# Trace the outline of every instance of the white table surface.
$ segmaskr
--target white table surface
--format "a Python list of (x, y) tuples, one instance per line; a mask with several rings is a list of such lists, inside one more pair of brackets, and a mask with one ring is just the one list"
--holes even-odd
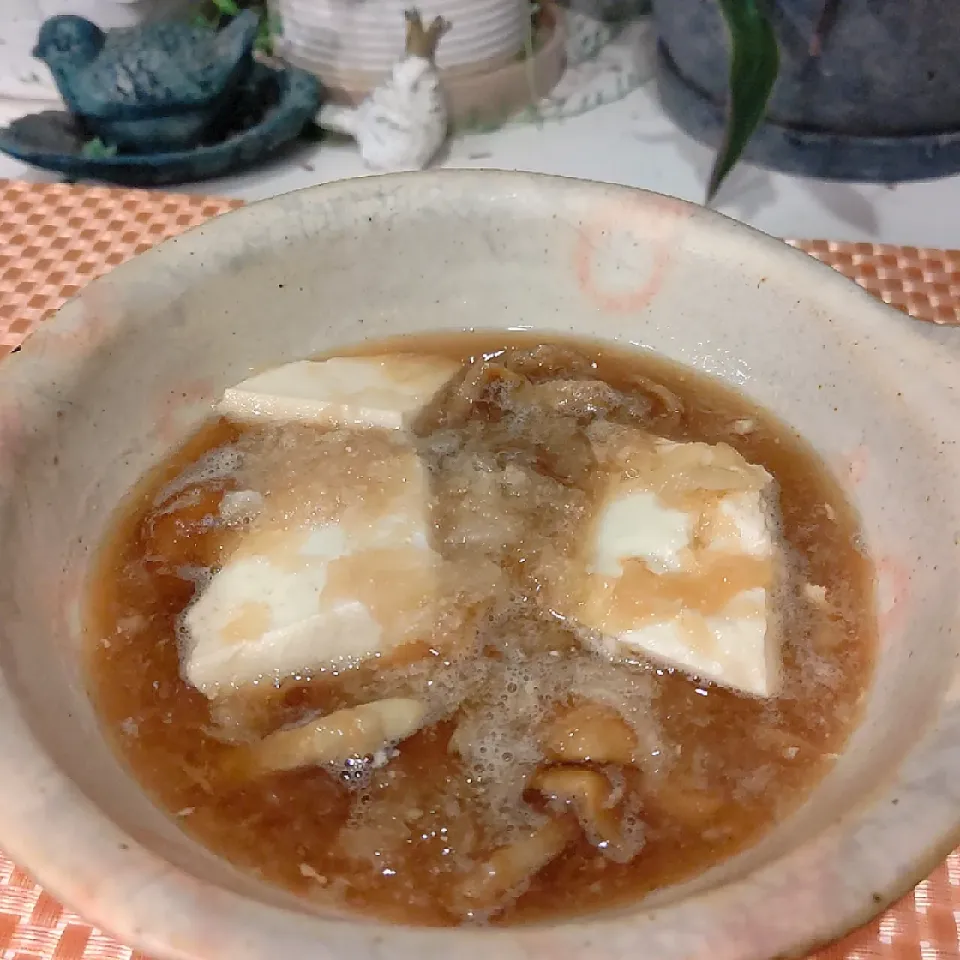
[[(660, 110), (652, 81), (623, 99), (577, 117), (536, 126), (516, 124), (493, 133), (471, 135), (455, 140), (442, 164), (448, 167), (491, 168), (532, 171), (628, 184), (699, 202), (712, 155), (677, 129)], [(879, 242), (931, 247), (960, 248), (960, 176), (933, 181), (892, 185), (845, 184), (795, 178), (744, 165), (734, 171), (716, 205), (720, 211), (776, 236)], [(352, 144), (319, 142), (300, 144), (281, 157), (248, 173), (176, 189), (256, 200), (311, 185), (365, 174)], [(0, 177), (39, 181), (55, 178), (0, 155)], [(6, 119), (0, 103), (0, 123)]]

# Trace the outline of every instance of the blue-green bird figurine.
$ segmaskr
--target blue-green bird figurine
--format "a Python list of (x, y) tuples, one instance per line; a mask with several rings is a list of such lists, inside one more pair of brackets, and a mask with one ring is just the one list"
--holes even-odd
[(219, 32), (185, 22), (162, 22), (104, 32), (88, 19), (72, 15), (53, 16), (42, 24), (33, 55), (48, 66), (68, 110), (87, 128), (91, 135), (121, 149), (139, 153), (155, 153), (193, 147), (233, 106), (238, 87), (252, 69), (252, 53), (260, 24), (255, 12), (244, 10)]

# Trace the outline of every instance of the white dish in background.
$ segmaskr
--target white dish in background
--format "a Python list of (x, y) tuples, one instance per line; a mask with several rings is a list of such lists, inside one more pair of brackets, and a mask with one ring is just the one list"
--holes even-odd
[[(321, 77), (353, 72), (386, 73), (404, 52), (406, 0), (271, 0), (271, 11), (280, 21), (282, 32), (281, 48), (283, 53), (300, 66), (315, 72)], [(529, 30), (530, 7), (526, 0), (425, 0), (417, 6), (425, 23), (440, 15), (452, 25), (438, 48), (437, 63), (440, 69), (488, 67), (504, 63), (520, 53)]]

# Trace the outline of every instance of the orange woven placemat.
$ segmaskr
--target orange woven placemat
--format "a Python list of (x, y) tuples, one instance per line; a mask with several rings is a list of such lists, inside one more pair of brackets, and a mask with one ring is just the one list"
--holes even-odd
[[(24, 183), (0, 180), (0, 356), (15, 348), (33, 328), (89, 280), (165, 238), (239, 205), (237, 201), (147, 192)], [(960, 251), (949, 251), (799, 240), (796, 245), (851, 277), (877, 296), (921, 320), (960, 325)], [(818, 955), (817, 960), (952, 960), (960, 957), (960, 849), (927, 880), (876, 921)], [(0, 960), (146, 960), (66, 910), (0, 853)]]

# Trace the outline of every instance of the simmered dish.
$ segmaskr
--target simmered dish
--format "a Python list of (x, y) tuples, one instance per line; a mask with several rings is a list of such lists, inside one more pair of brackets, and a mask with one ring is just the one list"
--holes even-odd
[(542, 344), (518, 334), (460, 334), (377, 342), (354, 354), (294, 363), (253, 376), (224, 393), (214, 421), (138, 488), (102, 553), (91, 604), (91, 677), (104, 722), (143, 786), (194, 836), (232, 862), (305, 897), (392, 920), (435, 925), (520, 922), (605, 908), (694, 875), (749, 844), (798, 805), (824, 774), (855, 724), (875, 645), (872, 567), (859, 548), (857, 518), (820, 462), (788, 428), (714, 380), (649, 356), (561, 338)]

